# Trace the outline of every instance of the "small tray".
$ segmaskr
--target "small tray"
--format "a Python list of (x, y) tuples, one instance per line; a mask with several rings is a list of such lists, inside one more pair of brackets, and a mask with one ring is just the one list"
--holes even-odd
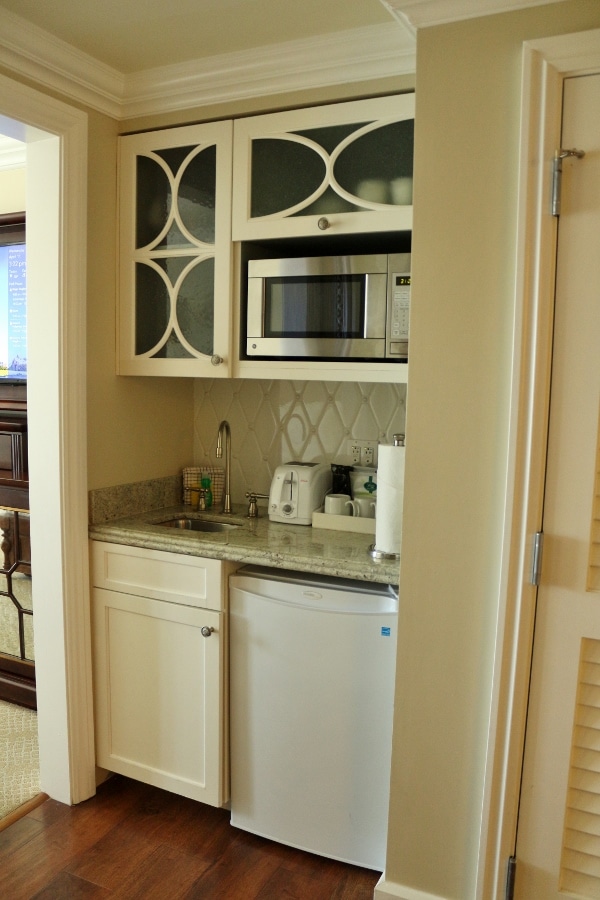
[(320, 528), (332, 530), (337, 530), (374, 535), (375, 533), (375, 518), (326, 514), (321, 509), (312, 513), (312, 526), (316, 528)]

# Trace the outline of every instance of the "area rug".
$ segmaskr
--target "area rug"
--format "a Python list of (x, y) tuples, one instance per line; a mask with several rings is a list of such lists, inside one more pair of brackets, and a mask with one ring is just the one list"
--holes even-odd
[(38, 796), (40, 791), (37, 722), (37, 712), (0, 700), (0, 827), (3, 819), (27, 802)]

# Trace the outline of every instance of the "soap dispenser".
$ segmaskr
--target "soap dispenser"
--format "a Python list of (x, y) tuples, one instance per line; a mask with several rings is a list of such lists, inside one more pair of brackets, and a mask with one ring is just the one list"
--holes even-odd
[(201, 486), (205, 492), (205, 508), (208, 509), (212, 507), (213, 501), (213, 496), (211, 484), (211, 478), (207, 476), (201, 478)]

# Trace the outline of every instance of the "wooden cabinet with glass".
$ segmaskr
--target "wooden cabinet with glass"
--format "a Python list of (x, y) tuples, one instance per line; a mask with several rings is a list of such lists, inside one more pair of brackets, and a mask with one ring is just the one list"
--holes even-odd
[(234, 127), (234, 179), (232, 232), (234, 241), (412, 230), (412, 192), (414, 113), (414, 93), (401, 95), (288, 111), (238, 120)]
[(231, 198), (232, 122), (226, 121), (122, 137), (120, 145), (120, 252), (119, 375), (228, 376), (231, 346)]

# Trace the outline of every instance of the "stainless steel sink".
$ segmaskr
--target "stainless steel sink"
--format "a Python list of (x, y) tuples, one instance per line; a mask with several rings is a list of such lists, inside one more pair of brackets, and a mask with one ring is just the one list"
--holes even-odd
[(160, 522), (156, 524), (173, 528), (190, 530), (202, 532), (226, 532), (241, 527), (239, 524), (186, 517), (179, 517)]

